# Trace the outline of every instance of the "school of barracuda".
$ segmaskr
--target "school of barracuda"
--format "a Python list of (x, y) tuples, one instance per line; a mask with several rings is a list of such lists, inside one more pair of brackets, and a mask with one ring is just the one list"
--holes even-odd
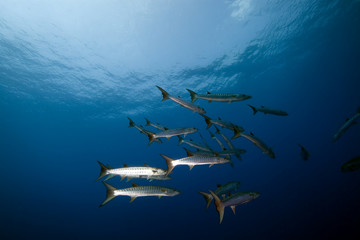
[[(225, 102), (229, 103), (238, 101), (242, 101), (253, 98), (245, 94), (217, 93), (211, 93), (199, 94), (189, 89), (185, 89), (190, 93), (191, 102), (182, 99), (171, 95), (161, 87), (156, 86), (161, 92), (163, 97), (162, 102), (169, 99), (183, 107), (187, 108), (198, 114), (205, 119), (207, 129), (212, 139), (218, 143), (220, 150), (216, 150), (210, 147), (200, 133), (203, 143), (184, 139), (188, 134), (192, 134), (198, 131), (198, 129), (190, 126), (181, 126), (177, 128), (169, 128), (158, 123), (151, 122), (147, 117), (145, 127), (151, 127), (157, 129), (156, 133), (144, 128), (142, 125), (137, 125), (133, 120), (128, 117), (129, 123), (129, 127), (134, 127), (147, 136), (149, 140), (148, 145), (154, 142), (162, 143), (161, 137), (169, 139), (177, 135), (179, 145), (185, 144), (196, 149), (196, 151), (191, 151), (185, 148), (186, 156), (178, 159), (174, 159), (167, 155), (161, 154), (167, 165), (167, 169), (163, 169), (145, 164), (142, 166), (125, 166), (118, 168), (113, 168), (98, 161), (100, 168), (100, 174), (97, 181), (104, 178), (103, 183), (106, 188), (106, 198), (100, 205), (100, 207), (104, 205), (117, 196), (128, 196), (131, 198), (130, 202), (134, 201), (137, 197), (142, 197), (155, 196), (159, 198), (164, 196), (171, 197), (180, 194), (179, 190), (169, 187), (155, 185), (149, 186), (142, 186), (132, 183), (132, 187), (128, 188), (117, 189), (105, 181), (117, 176), (122, 180), (125, 178), (129, 181), (134, 178), (146, 179), (150, 181), (157, 180), (168, 180), (172, 178), (169, 175), (177, 165), (187, 165), (190, 170), (197, 165), (209, 165), (209, 167), (219, 164), (224, 164), (228, 163), (233, 166), (232, 155), (241, 160), (241, 154), (244, 154), (247, 150), (235, 147), (231, 140), (241, 137), (248, 140), (256, 146), (265, 154), (274, 159), (275, 155), (271, 147), (267, 146), (259, 137), (255, 136), (252, 132), (246, 133), (244, 128), (236, 124), (226, 120), (211, 118), (205, 114), (205, 109), (193, 103), (198, 99), (202, 99), (211, 102)], [(204, 198), (206, 202), (206, 209), (208, 209), (213, 199), (217, 211), (219, 215), (219, 223), (222, 223), (225, 211), (225, 207), (230, 207), (234, 214), (236, 206), (245, 204), (259, 197), (260, 193), (253, 191), (238, 191), (240, 187), (240, 181), (232, 181), (222, 185), (218, 184), (217, 189), (208, 192), (198, 191)], [(345, 122), (336, 133), (333, 138), (333, 142), (337, 140), (353, 125), (360, 116), (360, 107), (356, 114)], [(280, 116), (286, 116), (289, 114), (282, 110), (265, 107), (257, 107), (247, 104), (252, 110), (254, 115), (258, 112)], [(341, 166), (341, 172), (351, 172), (360, 169), (360, 157), (355, 157)], [(306, 161), (310, 155), (307, 149), (303, 145), (299, 144), (301, 158)], [(221, 130), (216, 126), (233, 131), (233, 136), (229, 140)], [(213, 125), (217, 133), (228, 145), (227, 149), (220, 139), (216, 137), (214, 133), (208, 129)]]

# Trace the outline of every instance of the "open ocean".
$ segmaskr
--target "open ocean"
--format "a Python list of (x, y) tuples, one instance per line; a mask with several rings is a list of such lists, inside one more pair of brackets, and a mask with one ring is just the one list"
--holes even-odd
[[(0, 186), (0, 239), (247, 239), (360, 239), (360, 171), (342, 172), (341, 165), (360, 155), (360, 124), (354, 124), (336, 141), (331, 140), (341, 126), (360, 109), (360, 0), (216, 0), (90, 1), (0, 0), (0, 159), (1, 163)], [(208, 117), (230, 121), (254, 134), (273, 150), (276, 158), (271, 158), (244, 137), (231, 140), (234, 147), (246, 149), (241, 161), (232, 156), (233, 165), (196, 166), (190, 171), (188, 166), (176, 166), (167, 181), (136, 179), (120, 181), (120, 176), (106, 181), (117, 189), (129, 188), (133, 182), (141, 186), (158, 185), (177, 189), (182, 193), (172, 197), (139, 197), (130, 203), (130, 196), (118, 196), (99, 209), (107, 194), (103, 181), (96, 181), (100, 173), (98, 161), (115, 168), (145, 165), (168, 169), (160, 153), (175, 159), (186, 157), (185, 147), (194, 152), (195, 148), (179, 143), (177, 136), (148, 146), (149, 139), (134, 127), (130, 128), (128, 117), (151, 132), (160, 131), (146, 124), (145, 118), (170, 128), (196, 127), (198, 132), (187, 135), (184, 139), (203, 143), (199, 131), (211, 148), (220, 151), (220, 146), (210, 135), (203, 117), (171, 100), (162, 101), (162, 95), (155, 85), (160, 86), (172, 96), (191, 102), (188, 88), (200, 94), (213, 93), (237, 93), (249, 95), (251, 99), (228, 103), (197, 99), (195, 103), (205, 109)], [(236, 191), (254, 191), (260, 193), (259, 198), (236, 207), (236, 215), (227, 207), (221, 224), (213, 201), (206, 211), (206, 201), (197, 191), (209, 192), (230, 181), (240, 181), (241, 185)], [(286, 111), (288, 116), (254, 113), (248, 105), (263, 106)], [(310, 152), (309, 160), (302, 160), (299, 143)], [(233, 135), (232, 130), (219, 128), (230, 139)], [(217, 138), (228, 148), (223, 138), (216, 134)], [(209, 130), (215, 133), (213, 125)]]

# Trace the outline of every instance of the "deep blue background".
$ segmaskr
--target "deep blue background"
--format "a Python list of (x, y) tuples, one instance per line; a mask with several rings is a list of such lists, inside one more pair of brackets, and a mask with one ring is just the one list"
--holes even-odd
[[(357, 239), (360, 232), (360, 172), (342, 173), (339, 166), (360, 154), (359, 140), (360, 128), (356, 124), (335, 143), (331, 141), (333, 135), (346, 119), (354, 115), (360, 105), (360, 33), (360, 1), (320, 1), (316, 4), (309, 1), (302, 1), (302, 7), (281, 1), (272, 4), (255, 1), (259, 6), (271, 7), (268, 11), (275, 17), (247, 44), (216, 57), (206, 64), (200, 63), (184, 67), (180, 64), (168, 69), (141, 72), (124, 69), (125, 74), (114, 73), (109, 66), (94, 62), (86, 62), (87, 56), (68, 57), (74, 62), (83, 61), (82, 66), (51, 59), (63, 59), (54, 53), (40, 54), (31, 44), (31, 34), (36, 35), (36, 29), (28, 32), (12, 24), (11, 13), (0, 17), (0, 158), (1, 162), (0, 239), (165, 239), (225, 239), (328, 239), (335, 236), (345, 239)], [(160, 154), (175, 158), (185, 157), (185, 153), (175, 138), (148, 146), (147, 137), (128, 127), (127, 115), (139, 124), (145, 124), (144, 117), (172, 128), (196, 126), (214, 148), (218, 147), (205, 130), (206, 125), (201, 116), (170, 101), (161, 102), (162, 96), (154, 85), (159, 85), (173, 94), (190, 100), (186, 87), (200, 92), (238, 92), (254, 96), (250, 100), (228, 104), (199, 100), (195, 102), (205, 108), (209, 116), (231, 121), (252, 132), (273, 148), (277, 159), (270, 158), (245, 139), (232, 140), (235, 146), (247, 149), (242, 162), (234, 158), (235, 167), (220, 165), (211, 167), (197, 166), (190, 172), (186, 166), (175, 167), (170, 181), (132, 180), (139, 184), (158, 184), (179, 189), (183, 193), (173, 198), (139, 198), (130, 204), (128, 197), (117, 197), (102, 208), (97, 207), (105, 199), (105, 186), (95, 181), (99, 173), (98, 161), (118, 167), (125, 163), (131, 166), (147, 164), (157, 167), (167, 168)], [(213, 204), (205, 212), (205, 201), (196, 191), (215, 190), (217, 185), (228, 181), (241, 181), (241, 190), (260, 191), (261, 197), (246, 205), (238, 206), (236, 215), (226, 208), (223, 224), (218, 225), (218, 215)], [(288, 111), (289, 116), (281, 117), (259, 113), (254, 116), (246, 104), (263, 105)], [(243, 25), (232, 24), (227, 36), (236, 35), (236, 27), (250, 26), (254, 16), (249, 16)], [(301, 159), (298, 143), (304, 145), (312, 155), (306, 163)], [(108, 182), (119, 188), (128, 187), (132, 184), (115, 178)], [(61, 50), (72, 52), (71, 43), (65, 50), (47, 42), (61, 55)], [(284, 24), (294, 10), (299, 10), (297, 17)], [(200, 1), (194, 7), (200, 9), (207, 4)], [(62, 37), (62, 31), (55, 27), (54, 34)], [(187, 136), (200, 142), (199, 135)], [(229, 137), (233, 136), (230, 131), (222, 130)], [(191, 9), (191, 1), (183, 4)], [(229, 9), (222, 7), (218, 12), (225, 12)], [(107, 78), (109, 82), (101, 82), (99, 78)], [(199, 22), (205, 26), (207, 21), (203, 19)], [(111, 88), (117, 84), (122, 84), (120, 88)], [(197, 14), (189, 11), (190, 17)]]

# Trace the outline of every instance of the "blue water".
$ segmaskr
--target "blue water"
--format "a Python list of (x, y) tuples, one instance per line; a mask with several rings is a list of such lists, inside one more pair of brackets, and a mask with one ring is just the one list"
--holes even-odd
[[(349, 1), (252, 1), (246, 0), (223, 1), (0, 1), (0, 158), (1, 162), (0, 239), (275, 239), (357, 239), (360, 232), (360, 172), (344, 173), (340, 171), (341, 164), (360, 155), (359, 141), (360, 126), (354, 125), (336, 142), (332, 142), (332, 137), (346, 119), (352, 117), (360, 106), (360, 1)], [(201, 116), (168, 100), (161, 103), (162, 95), (155, 85), (159, 85), (171, 94), (191, 101), (186, 88), (202, 93), (243, 93), (253, 96), (248, 100), (229, 104), (197, 100), (209, 116), (231, 121), (254, 133), (273, 149), (277, 158), (272, 159), (246, 140), (239, 138), (232, 141), (234, 145), (247, 150), (241, 162), (233, 157), (234, 165), (196, 166), (190, 171), (185, 165), (174, 168), (171, 180), (149, 182), (143, 179), (120, 182), (119, 177), (108, 181), (117, 188), (131, 187), (131, 181), (141, 185), (165, 185), (182, 191), (179, 196), (138, 198), (129, 204), (130, 197), (117, 197), (103, 207), (98, 208), (105, 198), (105, 188), (101, 182), (95, 182), (100, 170), (97, 160), (114, 167), (148, 165), (167, 168), (161, 153), (177, 159), (187, 155), (175, 138), (148, 146), (147, 137), (128, 125), (128, 115), (138, 124), (145, 125), (144, 117), (169, 127), (197, 127), (212, 147), (220, 148), (206, 131), (206, 125)], [(221, 225), (214, 205), (205, 211), (205, 201), (196, 191), (216, 190), (216, 185), (229, 181), (241, 181), (240, 191), (260, 191), (259, 198), (245, 205), (238, 206), (236, 216), (227, 208)], [(287, 111), (290, 116), (282, 117), (259, 113), (254, 116), (247, 104), (267, 106)], [(304, 145), (310, 153), (309, 161), (302, 161), (297, 143)], [(185, 138), (201, 141), (198, 133)], [(223, 133), (231, 138), (232, 132), (224, 129)]]

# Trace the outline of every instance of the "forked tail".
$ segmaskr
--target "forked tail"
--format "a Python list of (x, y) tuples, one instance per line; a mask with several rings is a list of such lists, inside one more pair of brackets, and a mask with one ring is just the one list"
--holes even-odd
[(189, 89), (186, 89), (190, 94), (192, 102), (195, 102), (197, 99), (197, 94), (193, 91)]
[(210, 118), (207, 116), (203, 114), (199, 114), (203, 117), (204, 117), (205, 121), (207, 125), (207, 129), (211, 127), (212, 123)]
[(99, 164), (101, 168), (100, 171), (100, 176), (95, 180), (97, 181), (101, 179), (102, 178), (107, 175), (107, 171), (108, 169), (105, 165), (98, 161), (97, 161)]
[(223, 219), (224, 213), (224, 207), (222, 202), (218, 196), (213, 192), (210, 190), (209, 190), (211, 194), (214, 199), (217, 211), (218, 211), (220, 220), (219, 223), (220, 225)]
[(248, 104), (248, 106), (252, 108), (253, 112), (253, 116), (254, 115), (258, 112), (257, 111), (256, 107), (253, 106)]
[(169, 95), (165, 90), (160, 87), (156, 85), (156, 86), (162, 93), (163, 97), (162, 101), (164, 101), (168, 99), (169, 99)]
[(133, 119), (131, 119), (128, 117), (127, 117), (129, 121), (129, 127), (135, 127), (135, 123), (131, 120)]
[(173, 164), (174, 159), (173, 159), (162, 154), (161, 155), (166, 161), (168, 169), (166, 174), (164, 175), (167, 176), (171, 173), (175, 166)]
[(199, 191), (197, 192), (200, 193), (204, 198), (207, 204), (206, 206), (206, 210), (208, 209), (213, 199), (213, 196), (211, 194)]
[(115, 190), (117, 190), (116, 188), (107, 183), (103, 181), (104, 186), (105, 185), (107, 193), (106, 191), (106, 198), (102, 204), (101, 203), (99, 207), (101, 207), (107, 203), (111, 200), (117, 196), (114, 194)]

